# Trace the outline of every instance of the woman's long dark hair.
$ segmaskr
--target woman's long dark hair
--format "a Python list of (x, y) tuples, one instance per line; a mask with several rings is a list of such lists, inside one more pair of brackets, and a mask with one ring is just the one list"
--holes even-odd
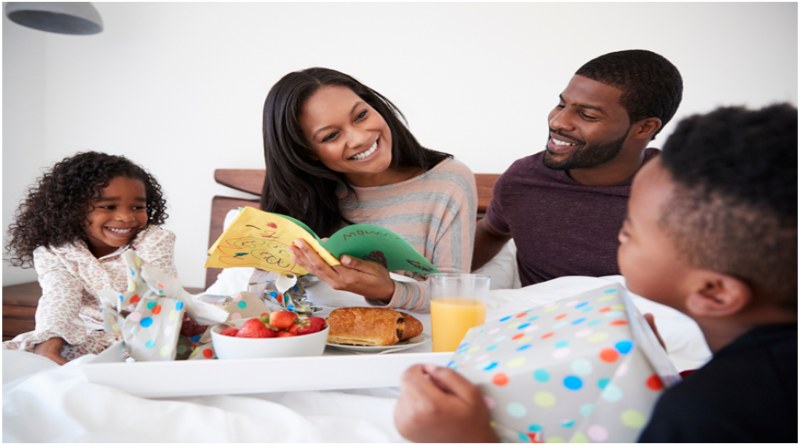
[(343, 174), (329, 170), (321, 161), (314, 159), (314, 153), (304, 136), (299, 121), (299, 116), (305, 102), (321, 87), (331, 85), (347, 87), (378, 112), (385, 120), (390, 128), (392, 139), (392, 168), (415, 167), (428, 170), (451, 155), (422, 147), (401, 120), (406, 120), (398, 108), (382, 95), (346, 74), (328, 68), (311, 68), (287, 74), (270, 89), (265, 101), (263, 115), (263, 133), (266, 176), (261, 198), (261, 209), (285, 214), (303, 221), (320, 236), (328, 236), (344, 223), (350, 223), (341, 213), (337, 188), (342, 184), (352, 193), (353, 189), (347, 182)]

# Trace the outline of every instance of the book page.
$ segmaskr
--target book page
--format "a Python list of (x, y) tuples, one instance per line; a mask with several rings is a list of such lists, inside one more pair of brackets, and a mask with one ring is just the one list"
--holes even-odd
[(289, 247), (297, 238), (302, 239), (315, 249), (329, 265), (340, 265), (338, 260), (320, 245), (319, 239), (306, 225), (286, 216), (262, 211), (252, 207), (244, 207), (241, 212), (209, 250), (209, 256), (204, 267), (228, 268), (233, 267), (252, 267), (284, 274), (304, 275), (309, 272), (294, 262)]
[(369, 224), (354, 224), (341, 229), (335, 233), (327, 240), (322, 242), (322, 246), (338, 258), (343, 254), (383, 264), (389, 271), (405, 270), (424, 275), (438, 271), (431, 263), (398, 234), (380, 226)]

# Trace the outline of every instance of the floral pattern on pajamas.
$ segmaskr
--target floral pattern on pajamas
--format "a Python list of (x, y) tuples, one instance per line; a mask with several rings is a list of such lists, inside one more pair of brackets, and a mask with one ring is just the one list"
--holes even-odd
[(42, 246), (33, 251), (34, 265), (42, 291), (35, 315), (35, 330), (21, 334), (3, 344), (4, 348), (32, 351), (36, 345), (54, 337), (64, 338), (65, 343), (60, 354), (68, 361), (87, 354), (96, 354), (104, 350), (116, 340), (114, 335), (104, 331), (101, 304), (97, 295), (101, 290), (112, 289), (121, 292), (126, 291), (128, 270), (121, 254), (127, 249), (133, 249), (143, 261), (177, 278), (177, 273), (174, 263), (174, 246), (176, 237), (172, 232), (157, 226), (151, 226), (138, 234), (131, 246), (123, 248), (101, 258), (95, 258), (84, 241), (79, 241), (58, 247)]

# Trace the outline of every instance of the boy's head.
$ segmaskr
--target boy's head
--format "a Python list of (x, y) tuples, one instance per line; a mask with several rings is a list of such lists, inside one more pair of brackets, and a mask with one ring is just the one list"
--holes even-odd
[(697, 316), (724, 316), (739, 313), (747, 308), (772, 307), (797, 315), (797, 166), (798, 144), (797, 109), (786, 104), (771, 106), (755, 111), (738, 108), (722, 108), (705, 115), (696, 115), (682, 121), (664, 145), (663, 154), (646, 165), (635, 178), (628, 207), (628, 215), (620, 233), (619, 265), (631, 291)]

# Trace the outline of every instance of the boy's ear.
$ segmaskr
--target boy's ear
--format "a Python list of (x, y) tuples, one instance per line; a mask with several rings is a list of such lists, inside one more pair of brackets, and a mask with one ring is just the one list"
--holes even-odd
[(692, 281), (693, 288), (686, 301), (686, 307), (690, 314), (699, 317), (724, 317), (736, 314), (745, 308), (752, 301), (752, 291), (749, 285), (739, 279), (729, 275), (711, 271), (701, 271)]
[(638, 121), (635, 125), (635, 130), (633, 135), (635, 138), (642, 139), (651, 140), (662, 126), (662, 122), (659, 118), (651, 117)]

